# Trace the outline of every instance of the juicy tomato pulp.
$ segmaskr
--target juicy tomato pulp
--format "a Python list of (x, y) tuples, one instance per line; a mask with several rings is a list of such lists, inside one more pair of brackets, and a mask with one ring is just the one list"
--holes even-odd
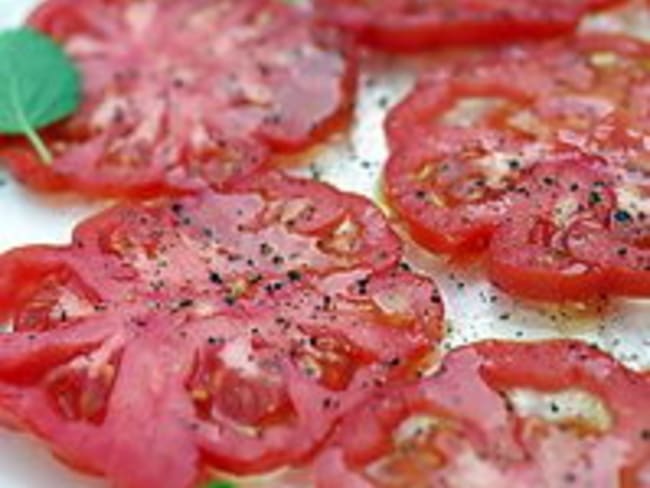
[(628, 206), (617, 194), (618, 187), (603, 165), (586, 164), (584, 160), (567, 164), (541, 165), (535, 168), (529, 177), (516, 187), (517, 196), (507, 215), (492, 237), (488, 254), (488, 272), (492, 281), (512, 293), (529, 298), (555, 301), (588, 299), (599, 295), (650, 296), (650, 250), (648, 246), (648, 226), (645, 215), (641, 210)]
[[(513, 265), (508, 272), (502, 265), (493, 267), (497, 282), (520, 295), (551, 300), (584, 298), (602, 293), (648, 295), (646, 253), (649, 231), (646, 224), (648, 179), (644, 162), (650, 155), (645, 142), (649, 134), (643, 130), (650, 119), (650, 110), (645, 102), (650, 92), (650, 45), (623, 37), (583, 36), (576, 39), (507, 48), (485, 60), (458, 65), (425, 76), (410, 96), (388, 116), (387, 127), (392, 153), (385, 171), (386, 192), (392, 207), (404, 221), (415, 240), (434, 251), (455, 254), (488, 250)], [(584, 179), (601, 179), (611, 197), (603, 200), (597, 226), (581, 226), (584, 243), (562, 243), (556, 233), (547, 228), (547, 241), (533, 243), (520, 226), (532, 225), (532, 221), (553, 219), (549, 212), (560, 211), (563, 228), (583, 218), (583, 206), (567, 208), (568, 202), (589, 204), (589, 195), (577, 195), (571, 190)], [(598, 166), (597, 176), (587, 176), (582, 169), (576, 168), (574, 184), (556, 184), (551, 191), (558, 208), (550, 209), (549, 185), (537, 184), (530, 174), (561, 169), (535, 170), (536, 166), (547, 164), (554, 166)], [(519, 278), (508, 278), (520, 264), (526, 267), (534, 260), (538, 277), (549, 276), (576, 282), (567, 288), (566, 296), (541, 282), (524, 278), (533, 274), (520, 273)], [(593, 286), (583, 282), (584, 271), (570, 265), (576, 251), (589, 268), (598, 267), (604, 280), (617, 282), (603, 291), (602, 279), (593, 280)], [(505, 221), (515, 222), (499, 232), (499, 242), (492, 236)], [(618, 258), (607, 248), (624, 249)], [(562, 248), (563, 256), (554, 255)]]
[(11, 322), (12, 330), (0, 337), (0, 409), (52, 445), (57, 454), (76, 467), (107, 476), (117, 487), (192, 487), (209, 468), (240, 474), (257, 473), (307, 461), (343, 414), (384, 385), (411, 377), (427, 366), (441, 332), (442, 303), (433, 282), (412, 273), (401, 262), (400, 244), (379, 211), (363, 198), (342, 193), (322, 184), (270, 174), (231, 193), (204, 193), (195, 197), (116, 207), (80, 225), (70, 247), (31, 247), (13, 251), (0, 258), (0, 320)]
[[(576, 486), (647, 486), (647, 474), (650, 469), (650, 420), (643, 413), (650, 405), (650, 378), (629, 370), (607, 355), (580, 342), (552, 341), (535, 344), (488, 342), (464, 347), (449, 354), (436, 375), (412, 385), (380, 393), (361, 410), (346, 416), (333, 441), (317, 464), (318, 487), (329, 487), (335, 479), (338, 486), (364, 488), (501, 486), (514, 488)], [(522, 392), (545, 395), (549, 417), (538, 411), (526, 412), (523, 404), (515, 404), (515, 394)], [(591, 411), (579, 410), (569, 402), (588, 398)], [(566, 395), (562, 404), (557, 395)]]
[(269, 153), (301, 150), (344, 126), (350, 117), (356, 81), (356, 66), (352, 51), (331, 31), (316, 26), (305, 13), (278, 1), (184, 0), (163, 4), (153, 0), (139, 2), (99, 0), (51, 0), (43, 4), (30, 19), (31, 25), (59, 40), (78, 65), (84, 78), (84, 99), (80, 111), (65, 122), (44, 131), (44, 138), (56, 157), (52, 167), (45, 167), (24, 141), (5, 140), (2, 156), (20, 180), (40, 190), (70, 189), (92, 195), (142, 197), (165, 193), (180, 193), (209, 185), (220, 187), (269, 163)]
[(316, 0), (316, 4), (323, 17), (355, 33), (360, 40), (372, 46), (393, 51), (412, 51), (452, 44), (493, 43), (503, 43), (516, 40), (546, 38), (573, 31), (584, 14), (609, 7), (622, 2), (622, 0), (573, 0), (535, 0), (521, 1), (499, 0), (355, 0)]

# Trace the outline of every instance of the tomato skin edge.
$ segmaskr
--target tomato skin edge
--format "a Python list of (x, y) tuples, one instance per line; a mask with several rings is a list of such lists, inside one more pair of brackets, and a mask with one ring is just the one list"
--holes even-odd
[(415, 53), (428, 49), (451, 45), (459, 47), (477, 45), (493, 45), (526, 40), (532, 38), (550, 38), (569, 33), (575, 29), (578, 24), (577, 20), (568, 20), (559, 24), (550, 26), (544, 22), (518, 25), (514, 30), (508, 21), (490, 27), (490, 29), (485, 29), (471, 22), (432, 32), (427, 26), (420, 26), (408, 27), (392, 25), (384, 25), (380, 27), (367, 27), (359, 30), (358, 37), (365, 43), (382, 50), (394, 53)]
[(587, 301), (601, 294), (605, 277), (602, 272), (590, 272), (590, 277), (574, 277), (566, 276), (558, 278), (558, 274), (552, 271), (537, 269), (522, 270), (519, 266), (509, 264), (494, 258), (493, 254), (488, 254), (487, 265), (487, 272), (491, 283), (509, 294), (520, 298), (558, 303)]
[(404, 227), (408, 234), (417, 244), (430, 252), (448, 255), (459, 258), (468, 255), (480, 254), (488, 248), (495, 227), (491, 225), (486, 225), (480, 228), (473, 229), (471, 233), (467, 233), (454, 239), (445, 233), (443, 228), (439, 231), (433, 230), (421, 225), (416, 218), (411, 218), (408, 212), (402, 210), (397, 198), (393, 197), (387, 189), (385, 193), (387, 200), (398, 217), (400, 225)]
[(555, 12), (552, 18), (521, 18), (514, 21), (509, 18), (494, 18), (484, 21), (469, 19), (459, 19), (452, 22), (447, 22), (435, 16), (428, 18), (425, 12), (418, 17), (409, 17), (401, 13), (388, 14), (378, 19), (361, 6), (345, 4), (336, 0), (316, 0), (317, 13), (324, 21), (353, 33), (360, 42), (374, 48), (393, 53), (413, 53), (442, 46), (494, 45), (527, 40), (534, 40), (554, 38), (575, 31), (582, 17), (588, 13), (601, 11), (624, 2), (621, 0), (596, 0), (571, 8), (565, 7), (566, 11)]

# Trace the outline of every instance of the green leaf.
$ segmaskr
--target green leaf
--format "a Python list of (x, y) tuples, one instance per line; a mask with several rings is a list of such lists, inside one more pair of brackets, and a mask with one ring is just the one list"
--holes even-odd
[(45, 164), (51, 162), (53, 157), (36, 131), (62, 119), (75, 111), (80, 103), (81, 79), (76, 67), (60, 47), (48, 37), (30, 28), (21, 28), (0, 32), (0, 133), (11, 135), (26, 135)]
[(202, 487), (205, 488), (236, 488), (236, 485), (230, 482), (226, 481), (213, 481)]

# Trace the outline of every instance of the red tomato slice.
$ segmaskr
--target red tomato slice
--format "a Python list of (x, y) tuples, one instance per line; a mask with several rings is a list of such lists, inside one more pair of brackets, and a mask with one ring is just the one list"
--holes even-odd
[(33, 246), (0, 256), (0, 320), (11, 323), (12, 331), (0, 337), (0, 411), (48, 442), (56, 454), (75, 467), (106, 476), (116, 487), (193, 487), (207, 469), (242, 474), (257, 473), (306, 462), (327, 437), (340, 417), (383, 385), (414, 376), (428, 361), (441, 335), (442, 305), (434, 284), (400, 266), (401, 246), (378, 209), (365, 199), (319, 184), (270, 173), (247, 189), (113, 208), (79, 226), (69, 247)]
[(645, 187), (649, 184), (641, 163), (650, 156), (646, 143), (650, 109), (644, 101), (650, 91), (650, 73), (646, 66), (650, 53), (650, 45), (624, 37), (583, 36), (576, 39), (549, 42), (544, 44), (510, 47), (479, 61), (473, 60), (425, 76), (411, 94), (390, 114), (386, 125), (392, 152), (386, 171), (386, 192), (392, 206), (405, 221), (417, 241), (435, 251), (455, 254), (484, 249), (507, 208), (508, 192), (527, 172), (527, 168), (542, 160), (559, 158), (558, 153), (575, 149), (605, 158), (619, 178), (633, 185)]
[[(350, 414), (343, 422), (330, 449), (321, 457), (317, 467), (318, 487), (332, 486), (329, 480), (336, 480), (340, 486), (359, 488), (378, 487), (454, 487), (485, 486), (529, 487), (590, 486), (647, 486), (646, 475), (650, 466), (650, 420), (644, 414), (650, 401), (650, 378), (627, 369), (611, 357), (585, 344), (572, 341), (552, 341), (534, 344), (496, 342), (492, 341), (464, 347), (449, 354), (435, 376), (412, 385), (383, 392), (361, 410)], [(606, 422), (589, 423), (584, 416), (566, 416), (559, 424), (517, 411), (505, 395), (515, 389), (526, 389), (545, 394), (579, 390), (599, 400), (606, 408)]]
[(343, 127), (350, 119), (356, 82), (356, 65), (351, 50), (333, 32), (316, 27), (306, 13), (276, 0), (235, 1), (231, 0), (183, 0), (164, 5), (152, 0), (141, 2), (98, 0), (49, 0), (30, 18), (30, 24), (60, 41), (81, 69), (84, 79), (84, 102), (79, 112), (67, 121), (43, 132), (44, 138), (56, 157), (52, 167), (42, 167), (33, 151), (22, 141), (3, 141), (11, 148), (2, 155), (21, 180), (41, 190), (71, 189), (93, 195), (148, 196), (153, 194), (186, 192), (208, 184), (219, 187), (268, 163), (268, 148), (273, 152), (300, 151)]
[(483, 250), (489, 242), (495, 228), (507, 213), (512, 196), (512, 189), (527, 171), (527, 167), (537, 161), (538, 154), (526, 138), (505, 134), (499, 131), (485, 128), (469, 128), (441, 127), (420, 136), (418, 142), (395, 151), (391, 154), (385, 169), (385, 192), (389, 203), (417, 242), (433, 251), (456, 254)]
[(586, 299), (604, 295), (648, 296), (650, 292), (650, 251), (648, 247), (650, 230), (643, 210), (635, 207), (635, 202), (626, 202), (619, 197), (623, 195), (613, 178), (601, 167), (578, 162), (568, 165), (543, 165), (535, 169), (532, 174), (518, 189), (522, 198), (510, 210), (503, 223), (494, 234), (489, 251), (489, 274), (492, 281), (513, 294), (533, 299), (557, 301)]
[(558, 142), (623, 163), (647, 156), (648, 150), (643, 144), (645, 132), (637, 127), (647, 125), (650, 109), (645, 101), (650, 87), (650, 73), (647, 68), (647, 61), (650, 56), (650, 44), (624, 36), (604, 35), (581, 35), (576, 37), (543, 43), (511, 46), (479, 58), (453, 64), (423, 76), (411, 94), (389, 114), (386, 125), (391, 148), (396, 149), (414, 139), (414, 131), (428, 132), (438, 126), (489, 128), (501, 131), (505, 138), (519, 136), (554, 147)]
[(360, 40), (372, 46), (392, 51), (412, 51), (452, 44), (493, 43), (503, 43), (523, 39), (546, 38), (573, 31), (584, 14), (609, 7), (622, 2), (618, 0), (553, 0), (512, 2), (508, 0), (451, 0), (443, 2), (436, 0), (315, 0), (323, 17), (355, 33)]

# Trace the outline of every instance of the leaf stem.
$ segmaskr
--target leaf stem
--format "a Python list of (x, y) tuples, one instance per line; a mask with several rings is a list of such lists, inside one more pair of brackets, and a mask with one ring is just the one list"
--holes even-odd
[(30, 126), (26, 125), (24, 129), (24, 133), (38, 154), (43, 163), (47, 165), (51, 165), (53, 161), (53, 157), (51, 153), (38, 133)]
[(43, 164), (51, 165), (53, 161), (53, 156), (38, 133), (30, 123), (26, 116), (22, 106), (19, 100), (17, 82), (14, 76), (10, 78), (9, 94), (11, 102), (15, 111), (15, 114), (21, 126), (23, 134), (27, 137), (30, 142), (39, 156)]

